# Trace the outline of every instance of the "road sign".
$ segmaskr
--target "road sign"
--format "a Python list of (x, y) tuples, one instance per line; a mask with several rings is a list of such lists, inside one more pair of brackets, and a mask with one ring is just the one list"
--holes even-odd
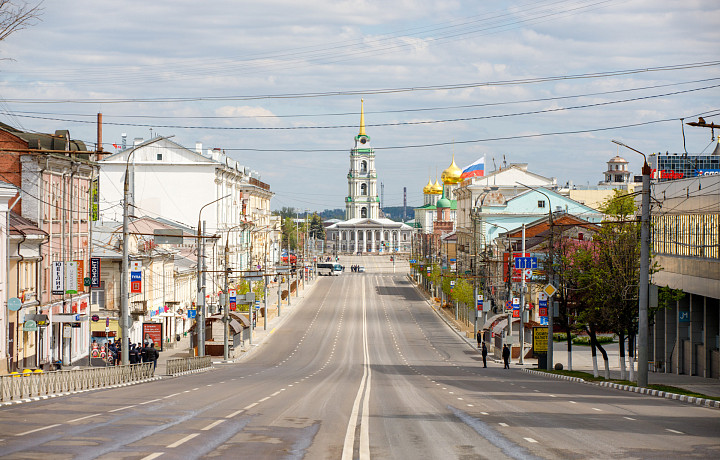
[(543, 292), (549, 296), (547, 297), (552, 297), (557, 291), (557, 290), (552, 284), (548, 284), (543, 288)]
[(454, 287), (455, 286), (455, 282), (456, 281), (452, 280), (450, 282), (451, 287)]
[(11, 311), (19, 311), (22, 306), (22, 302), (19, 298), (15, 297), (11, 297), (7, 302), (8, 309)]
[(133, 260), (129, 262), (129, 264), (131, 272), (134, 271), (140, 271), (142, 267), (142, 262), (138, 260)]
[(483, 297), (482, 295), (478, 295), (477, 298), (477, 302), (476, 304), (478, 313), (483, 311)]
[(538, 268), (537, 263), (537, 257), (515, 257), (514, 260), (515, 264), (515, 268), (522, 269), (529, 269)]
[(142, 271), (131, 271), (130, 274), (131, 288), (130, 293), (142, 293)]
[(540, 324), (544, 326), (547, 326), (549, 323), (548, 317), (546, 316), (542, 316), (538, 319), (540, 319)]
[(196, 310), (192, 309), (188, 309), (190, 310), (187, 310), (187, 315), (189, 319), (197, 318), (196, 317), (197, 313)]
[(520, 302), (520, 298), (518, 297), (513, 297), (512, 299), (512, 303), (513, 307), (518, 306), (519, 308)]

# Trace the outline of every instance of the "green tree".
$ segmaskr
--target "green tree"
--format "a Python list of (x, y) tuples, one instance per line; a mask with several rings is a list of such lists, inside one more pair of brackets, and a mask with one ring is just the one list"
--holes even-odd
[(298, 242), (297, 237), (298, 232), (294, 221), (294, 217), (285, 217), (282, 222), (282, 247), (286, 249), (288, 248), (292, 250), (297, 249)]
[(311, 217), (309, 225), (309, 231), (310, 237), (319, 240), (325, 240), (325, 230), (322, 218), (315, 212)]

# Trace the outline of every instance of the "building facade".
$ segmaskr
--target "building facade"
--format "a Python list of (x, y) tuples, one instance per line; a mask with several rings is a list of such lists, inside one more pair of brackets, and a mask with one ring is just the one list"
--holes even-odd
[(359, 134), (354, 138), (355, 144), (350, 153), (350, 168), (347, 176), (348, 182), (348, 195), (346, 199), (346, 220), (357, 219), (378, 219), (380, 215), (380, 201), (377, 186), (377, 173), (375, 167), (375, 152), (370, 146), (370, 138), (365, 132), (364, 109), (363, 103), (361, 100), (361, 116)]

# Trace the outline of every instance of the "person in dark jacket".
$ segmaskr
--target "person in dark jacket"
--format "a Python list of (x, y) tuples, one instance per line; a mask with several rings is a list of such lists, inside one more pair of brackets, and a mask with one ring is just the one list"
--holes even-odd
[(153, 375), (157, 365), (157, 360), (159, 357), (159, 351), (154, 347), (154, 343), (151, 343), (149, 347), (147, 347), (148, 352), (149, 362), (153, 362)]
[(488, 351), (486, 347), (485, 343), (482, 343), (481, 353), (482, 355), (483, 363), (483, 367), (486, 368), (487, 368), (487, 363), (486, 363)]
[(478, 330), (477, 333), (477, 337), (476, 335), (477, 340), (478, 348), (481, 348), (482, 338), (482, 331)]
[(506, 343), (503, 347), (502, 355), (504, 362), (504, 366), (505, 370), (510, 368), (509, 364), (510, 356), (510, 350)]

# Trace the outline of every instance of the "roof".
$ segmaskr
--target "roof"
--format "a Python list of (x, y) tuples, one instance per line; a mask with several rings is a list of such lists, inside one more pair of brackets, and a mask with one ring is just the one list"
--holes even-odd
[(344, 221), (340, 221), (326, 228), (331, 230), (335, 229), (360, 226), (375, 227), (379, 226), (388, 227), (397, 227), (404, 230), (411, 230), (408, 225), (401, 222), (397, 222), (390, 219), (384, 218), (373, 219), (369, 218), (354, 218)]
[(25, 132), (4, 123), (0, 123), (0, 129), (12, 134), (28, 143), (28, 148), (32, 149), (53, 150), (64, 150), (73, 152), (88, 152), (84, 141), (70, 139), (70, 135), (68, 130), (56, 130), (54, 134), (42, 133), (31, 133)]
[(10, 212), (8, 216), (11, 235), (21, 235), (28, 236), (32, 235), (42, 237), (47, 237), (48, 235), (46, 232), (37, 227), (35, 223), (28, 219), (19, 215), (14, 212)]

